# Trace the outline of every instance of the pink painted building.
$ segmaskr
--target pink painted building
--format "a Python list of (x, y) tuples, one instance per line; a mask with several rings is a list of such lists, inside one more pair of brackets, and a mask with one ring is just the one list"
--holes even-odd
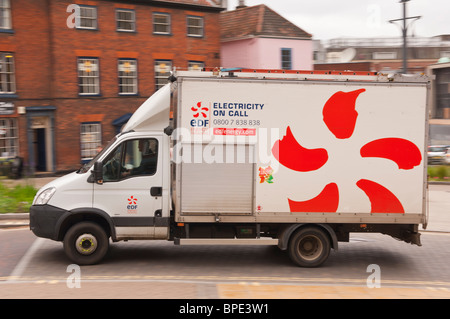
[(222, 12), (220, 16), (221, 30), (221, 66), (225, 68), (239, 67), (257, 69), (276, 69), (313, 70), (313, 46), (312, 35), (287, 20), (265, 5), (258, 5), (250, 7), (239, 7), (235, 10)]

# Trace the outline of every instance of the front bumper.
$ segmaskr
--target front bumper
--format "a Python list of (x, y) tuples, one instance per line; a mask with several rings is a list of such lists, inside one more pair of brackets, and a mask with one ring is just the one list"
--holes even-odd
[(58, 222), (62, 216), (66, 211), (62, 209), (49, 205), (33, 205), (30, 209), (30, 229), (35, 235), (39, 237), (48, 238), (53, 240), (57, 240), (58, 236), (57, 232), (58, 226)]

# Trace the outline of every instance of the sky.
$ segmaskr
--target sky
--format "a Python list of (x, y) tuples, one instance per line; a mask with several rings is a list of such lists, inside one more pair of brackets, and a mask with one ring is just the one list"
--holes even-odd
[[(403, 18), (403, 5), (397, 0), (278, 0), (246, 0), (245, 4), (249, 6), (264, 4), (307, 32), (313, 35), (313, 39), (322, 40), (344, 37), (401, 37), (401, 22), (394, 24), (387, 22), (393, 19)], [(450, 34), (450, 0), (412, 0), (407, 3), (407, 16), (421, 16), (420, 20), (409, 20), (408, 36), (429, 37), (444, 34)], [(232, 10), (238, 5), (238, 0), (228, 0), (228, 8)]]

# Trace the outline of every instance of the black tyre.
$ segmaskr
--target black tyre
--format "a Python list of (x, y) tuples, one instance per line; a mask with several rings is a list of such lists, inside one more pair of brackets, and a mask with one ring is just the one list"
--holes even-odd
[(67, 232), (64, 237), (64, 249), (67, 256), (70, 259), (75, 263), (81, 265), (88, 265), (95, 264), (101, 261), (106, 254), (109, 248), (109, 239), (104, 229), (96, 223), (90, 222), (81, 222), (72, 226)]
[(327, 259), (329, 255), (331, 246), (328, 234), (323, 230), (317, 227), (302, 227), (294, 233), (290, 239), (288, 249), (289, 256), (293, 262), (302, 267), (317, 267), (323, 264)]

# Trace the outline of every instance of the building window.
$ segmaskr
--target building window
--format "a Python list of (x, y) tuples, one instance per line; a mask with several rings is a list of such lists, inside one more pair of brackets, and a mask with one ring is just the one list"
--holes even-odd
[(170, 34), (171, 32), (171, 19), (170, 14), (164, 13), (153, 13), (153, 33), (156, 34)]
[(120, 59), (118, 62), (119, 87), (119, 94), (123, 95), (132, 94), (134, 95), (138, 93), (137, 76), (137, 60), (133, 59)]
[(135, 27), (135, 11), (131, 10), (121, 9), (116, 9), (116, 30), (118, 31), (129, 32), (133, 32), (136, 30)]
[(191, 61), (189, 61), (188, 64), (188, 70), (191, 71), (201, 71), (205, 66), (203, 62)]
[(10, 118), (0, 119), (0, 157), (5, 157), (10, 158), (14, 157), (18, 155), (18, 132), (17, 123), (16, 119)]
[(203, 37), (204, 33), (204, 22), (203, 17), (189, 16), (187, 18), (187, 35), (193, 37)]
[(446, 119), (450, 119), (450, 68), (439, 68), (434, 70), (434, 74), (436, 75), (435, 82), (435, 92), (436, 114), (436, 118)]
[(440, 54), (440, 58), (450, 58), (450, 51), (441, 51)]
[(281, 68), (285, 70), (291, 70), (292, 68), (292, 50), (289, 48), (282, 48), (281, 51)]
[(397, 59), (397, 53), (395, 52), (373, 52), (372, 56), (374, 60), (382, 59), (386, 59), (390, 60)]
[(88, 161), (92, 159), (98, 153), (100, 148), (102, 144), (101, 133), (101, 123), (82, 123), (80, 130), (81, 152), (81, 158), (82, 162)]
[(159, 60), (160, 61), (155, 61), (155, 78), (156, 90), (158, 90), (163, 86), (168, 83), (168, 77), (170, 76), (170, 72), (172, 69), (172, 61), (166, 60), (163, 61)]
[(11, 14), (10, 1), (8, 0), (0, 0), (0, 29), (10, 29), (12, 28), (11, 19)]
[(0, 93), (7, 93), (11, 94), (16, 92), (15, 78), (14, 57), (11, 53), (0, 53)]
[(100, 93), (99, 80), (99, 65), (98, 58), (78, 58), (78, 67), (79, 89), (79, 95), (97, 95)]
[(80, 5), (79, 8), (79, 18), (74, 20), (76, 20), (76, 28), (79, 29), (97, 29), (97, 8), (92, 6), (86, 6)]

